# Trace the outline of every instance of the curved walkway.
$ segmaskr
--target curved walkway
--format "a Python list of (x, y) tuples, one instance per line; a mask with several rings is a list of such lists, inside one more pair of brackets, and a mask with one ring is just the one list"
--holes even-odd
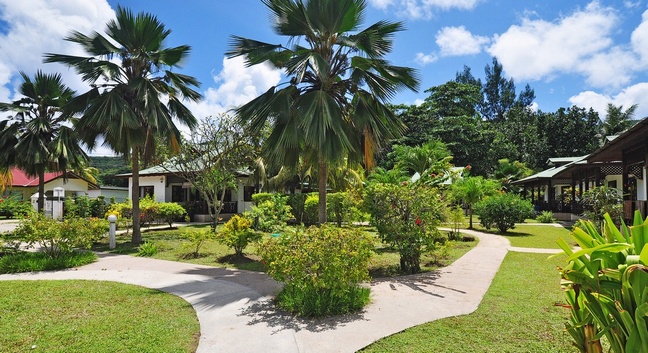
[(505, 237), (468, 230), (461, 231), (479, 238), (478, 245), (452, 264), (440, 270), (424, 274), (381, 279), (371, 282), (372, 295), (370, 303), (362, 313), (318, 320), (305, 320), (277, 310), (271, 303), (271, 297), (281, 286), (263, 273), (218, 268), (123, 255), (101, 254), (98, 262), (72, 270), (22, 274), (0, 275), (0, 280), (78, 279), (116, 281), (158, 289), (185, 298), (195, 309), (202, 328), (198, 352), (354, 352), (381, 338), (423, 323), (447, 317), (468, 314), (476, 310), (511, 245)]

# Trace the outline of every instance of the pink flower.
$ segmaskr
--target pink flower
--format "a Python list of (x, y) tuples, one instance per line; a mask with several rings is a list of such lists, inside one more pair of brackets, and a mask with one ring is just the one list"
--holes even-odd
[(408, 182), (404, 181), (402, 182), (402, 186), (404, 186), (408, 184), (406, 183)]

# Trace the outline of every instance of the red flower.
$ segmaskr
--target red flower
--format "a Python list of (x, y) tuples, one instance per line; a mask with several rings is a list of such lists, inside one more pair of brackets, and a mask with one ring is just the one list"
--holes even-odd
[(402, 182), (402, 186), (404, 186), (408, 184), (406, 183), (408, 182), (404, 181)]
[(470, 164), (466, 166), (465, 169), (465, 170), (470, 171), (472, 168)]
[(419, 217), (417, 217), (415, 223), (417, 224), (415, 225), (420, 225), (421, 223), (421, 221)]

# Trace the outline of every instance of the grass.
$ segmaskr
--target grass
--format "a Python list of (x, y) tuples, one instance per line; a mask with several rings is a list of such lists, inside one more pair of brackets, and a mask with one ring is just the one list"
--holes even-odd
[(93, 262), (97, 260), (97, 255), (92, 252), (75, 252), (68, 254), (63, 254), (56, 258), (52, 258), (41, 252), (19, 252), (19, 253), (2, 256), (0, 256), (0, 274), (7, 273), (36, 272), (34, 271), (51, 271), (82, 266)]
[(477, 353), (502, 352), (549, 352), (553, 353), (578, 352), (571, 345), (571, 338), (564, 330), (564, 323), (569, 313), (566, 309), (553, 305), (564, 300), (560, 288), (560, 277), (556, 269), (556, 265), (564, 265), (564, 257), (548, 260), (546, 254), (534, 254), (509, 252), (477, 311), (469, 315), (443, 319), (415, 327), (378, 341), (361, 351), (367, 353), (390, 352), (434, 352), (438, 353), (451, 352)]
[[(256, 252), (254, 244), (249, 245), (245, 250), (245, 257), (237, 257), (233, 250), (213, 240), (206, 241), (201, 248), (199, 257), (189, 256), (190, 250), (182, 245), (189, 242), (182, 238), (181, 234), (186, 231), (202, 229), (210, 225), (192, 225), (176, 229), (150, 230), (143, 230), (142, 234), (143, 240), (157, 247), (157, 252), (150, 257), (157, 259), (186, 262), (203, 265), (232, 268), (255, 271), (265, 271), (265, 268)], [(378, 238), (374, 228), (364, 226), (364, 230), (376, 236), (376, 253), (370, 265), (370, 274), (374, 277), (382, 277), (399, 275), (399, 256), (397, 251), (381, 243)], [(430, 254), (423, 254), (421, 263), (423, 271), (431, 271), (448, 265), (467, 252), (475, 246), (478, 242), (451, 242), (449, 246), (445, 248)], [(108, 238), (94, 246), (92, 250), (134, 255), (138, 254), (138, 247), (130, 242), (130, 234), (117, 235), (117, 247), (113, 250), (108, 249)]]
[(198, 320), (192, 307), (185, 301), (178, 297), (155, 290), (112, 282), (88, 281), (0, 281), (0, 312), (2, 316), (0, 323), (0, 351), (7, 352), (93, 352), (97, 353), (128, 352), (196, 352), (200, 332)]
[(574, 241), (570, 236), (571, 231), (565, 228), (548, 225), (516, 225), (516, 227), (503, 234), (510, 242), (512, 246), (516, 247), (539, 248), (559, 249), (556, 240), (562, 238), (570, 244), (574, 243)]

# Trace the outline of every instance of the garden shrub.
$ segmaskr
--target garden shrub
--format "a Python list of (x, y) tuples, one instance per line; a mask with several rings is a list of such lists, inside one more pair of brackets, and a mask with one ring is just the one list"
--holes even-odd
[(50, 257), (46, 253), (36, 252), (22, 252), (0, 257), (0, 274), (9, 273), (17, 273), (41, 271), (52, 271), (81, 266), (91, 263), (97, 260), (97, 255), (93, 252), (72, 252), (62, 254), (55, 258)]
[(108, 205), (107, 205), (105, 200), (105, 196), (98, 196), (98, 197), (90, 200), (90, 213), (92, 217), (98, 217), (100, 218), (104, 216), (108, 209)]
[(141, 244), (140, 244), (138, 248), (138, 251), (137, 256), (146, 257), (150, 257), (155, 255), (158, 253), (159, 249), (157, 245), (151, 242), (145, 242)]
[(449, 219), (452, 224), (451, 230), (448, 234), (448, 240), (460, 240), (460, 231), (461, 227), (465, 225), (464, 222), (464, 210), (460, 207), (456, 207), (449, 211)]
[(319, 221), (319, 216), (318, 212), (319, 206), (319, 198), (318, 193), (309, 193), (306, 197), (304, 205), (303, 220), (304, 225), (316, 225)]
[(31, 204), (27, 201), (23, 201), (17, 196), (3, 196), (0, 199), (0, 216), (3, 216), (7, 218), (13, 218), (22, 217), (31, 212), (32, 208)]
[(265, 201), (271, 200), (274, 194), (272, 193), (257, 193), (252, 195), (252, 200), (255, 205), (259, 205), (261, 203)]
[(207, 241), (215, 238), (216, 235), (214, 231), (211, 227), (198, 230), (185, 230), (182, 234), (183, 238), (189, 241), (188, 245), (187, 243), (183, 244), (181, 248), (191, 251), (184, 256), (196, 258), (200, 256), (199, 252), (201, 248), (205, 243)]
[(332, 193), (327, 195), (327, 206), (328, 218), (335, 221), (339, 228), (341, 227), (343, 220), (347, 222), (351, 220), (353, 216), (353, 209), (354, 203), (352, 198), (350, 194), (345, 192), (338, 192), (336, 193)]
[(287, 221), (291, 218), (291, 213), (290, 206), (287, 205), (287, 197), (279, 194), (268, 194), (270, 197), (265, 197), (256, 205), (252, 207), (252, 211), (248, 212), (248, 217), (254, 220), (256, 229), (265, 232), (274, 232), (286, 226)]
[(292, 194), (288, 195), (288, 200), (287, 202), (291, 209), (292, 214), (298, 224), (301, 224), (303, 221), (303, 217), (305, 205), (307, 194), (298, 193), (296, 194)]
[(179, 204), (170, 202), (157, 203), (157, 217), (161, 219), (167, 223), (171, 228), (174, 221), (185, 220), (188, 216), (187, 212), (184, 207)]
[(509, 193), (505, 193), (489, 197), (482, 201), (476, 204), (474, 209), (476, 214), (480, 217), (481, 224), (487, 229), (495, 228), (501, 233), (505, 233), (506, 231), (515, 227), (515, 223), (523, 222), (527, 218), (533, 217), (534, 211), (533, 207), (530, 201), (522, 199), (520, 196)]
[(370, 289), (362, 286), (362, 282), (369, 280), (368, 267), (373, 248), (372, 238), (358, 229), (337, 228), (324, 225), (323, 227), (298, 228), (279, 237), (269, 239), (259, 246), (259, 253), (267, 267), (267, 272), (272, 278), (285, 284), (277, 299), (278, 305), (289, 311), (305, 316), (326, 316), (346, 313), (359, 310), (368, 303)]
[(31, 246), (38, 244), (47, 255), (52, 258), (58, 257), (64, 254), (72, 252), (76, 248), (89, 249), (93, 243), (107, 234), (109, 227), (108, 221), (101, 219), (92, 218), (88, 219), (76, 218), (72, 218), (61, 221), (54, 220), (46, 217), (43, 214), (34, 212), (21, 220), (19, 225), (14, 231), (14, 235), (18, 238), (22, 239)]
[(584, 192), (580, 202), (583, 208), (585, 217), (593, 222), (600, 227), (602, 224), (604, 216), (606, 213), (610, 215), (611, 219), (615, 221), (618, 227), (623, 213), (623, 199), (621, 195), (621, 191), (617, 189), (604, 186), (596, 187)]
[(536, 218), (536, 220), (541, 223), (553, 223), (555, 220), (553, 216), (553, 212), (549, 211), (542, 211)]
[(400, 255), (400, 267), (402, 272), (409, 274), (421, 272), (420, 261), (421, 254), (434, 249), (436, 240), (440, 239), (440, 234), (437, 228), (438, 224), (443, 220), (446, 206), (436, 189), (418, 184), (406, 184), (402, 185), (374, 183), (367, 187), (365, 201), (371, 214), (371, 221), (376, 227), (382, 241), (397, 249)]
[[(229, 221), (225, 223), (221, 231), (216, 234), (216, 240), (221, 243), (233, 249), (238, 257), (242, 257), (244, 249), (249, 243), (261, 240), (261, 234), (256, 232), (251, 227), (253, 222), (247, 218), (235, 214)], [(266, 201), (263, 203), (270, 202), (272, 201)]]

